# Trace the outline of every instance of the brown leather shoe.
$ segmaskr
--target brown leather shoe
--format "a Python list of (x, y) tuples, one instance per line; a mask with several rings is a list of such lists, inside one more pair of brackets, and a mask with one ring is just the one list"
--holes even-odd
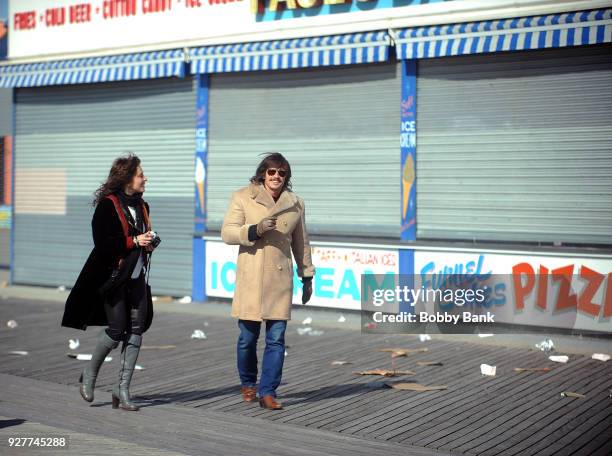
[(256, 400), (256, 394), (257, 388), (255, 387), (251, 387), (245, 386), (247, 387), (242, 386), (244, 387), (241, 387), (241, 391), (243, 398), (244, 402), (252, 402)]
[(270, 395), (266, 395), (259, 399), (259, 401), (260, 407), (272, 410), (279, 410), (283, 408), (281, 403), (277, 402), (274, 397)]

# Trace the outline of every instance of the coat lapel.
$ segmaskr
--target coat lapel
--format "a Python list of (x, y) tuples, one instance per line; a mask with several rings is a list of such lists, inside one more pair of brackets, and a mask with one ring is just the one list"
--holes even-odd
[(271, 195), (266, 191), (262, 185), (250, 184), (250, 195), (256, 202), (265, 206), (268, 210), (268, 216), (276, 216), (297, 204), (297, 199), (293, 192), (287, 191), (283, 191), (283, 192), (275, 204)]

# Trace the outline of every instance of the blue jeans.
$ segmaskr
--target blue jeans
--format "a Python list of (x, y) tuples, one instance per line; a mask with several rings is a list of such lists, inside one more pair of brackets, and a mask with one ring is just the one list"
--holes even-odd
[[(266, 335), (265, 340), (266, 344), (264, 352), (259, 389), (259, 397), (270, 395), (276, 398), (276, 389), (280, 385), (285, 354), (285, 333), (287, 320), (267, 320), (266, 325)], [(257, 382), (258, 367), (257, 352), (257, 342), (260, 334), (261, 322), (245, 320), (239, 320), (238, 325), (240, 329), (240, 333), (237, 344), (237, 363), (241, 386), (255, 386)]]

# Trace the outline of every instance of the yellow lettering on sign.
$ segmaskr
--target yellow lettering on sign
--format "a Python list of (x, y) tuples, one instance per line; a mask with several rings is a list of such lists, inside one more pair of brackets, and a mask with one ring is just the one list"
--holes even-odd
[(279, 10), (279, 4), (285, 4), (287, 9), (296, 9), (297, 7), (296, 0), (270, 0), (269, 6), (269, 10), (271, 11), (275, 11)]
[[(350, 0), (324, 0), (324, 3), (330, 5), (340, 4), (349, 3), (352, 1)], [(362, 1), (369, 1), (367, 0), (359, 0)]]

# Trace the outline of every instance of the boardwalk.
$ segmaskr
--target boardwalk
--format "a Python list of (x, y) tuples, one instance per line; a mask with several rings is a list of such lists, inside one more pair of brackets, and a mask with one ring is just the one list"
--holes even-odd
[[(118, 351), (102, 369), (92, 407), (78, 397), (77, 379), (84, 362), (67, 357), (69, 338), (79, 337), (81, 344), (77, 352), (90, 353), (98, 330), (83, 332), (59, 328), (61, 304), (9, 299), (0, 302), (0, 389), (0, 435), (5, 453), (7, 436), (27, 433), (69, 435), (73, 454), (189, 454), (396, 455), (463, 454), (488, 455), (607, 455), (612, 453), (612, 362), (595, 361), (586, 356), (571, 355), (568, 364), (551, 363), (543, 352), (436, 340), (421, 343), (413, 336), (363, 335), (356, 331), (327, 329), (319, 336), (298, 335), (299, 322), (290, 324), (287, 334), (288, 348), (280, 397), (286, 410), (271, 412), (241, 401), (236, 381), (234, 348), (237, 331), (234, 319), (175, 313), (157, 313), (152, 329), (145, 336), (139, 364), (145, 368), (135, 373), (133, 392), (144, 407), (138, 414), (110, 410), (110, 390), (117, 374)], [(422, 392), (403, 391), (387, 388), (385, 380), (447, 386), (447, 390)], [(353, 374), (358, 370), (392, 368), (414, 371), (415, 375), (388, 379)], [(393, 367), (389, 354), (378, 350), (391, 347), (424, 348), (428, 350), (395, 359)], [(480, 373), (481, 362), (497, 366), (497, 376), (484, 378)], [(195, 328), (206, 331), (206, 340), (189, 339)], [(517, 368), (552, 368), (547, 372), (515, 372)], [(584, 398), (561, 397), (564, 390), (584, 394)], [(10, 330), (5, 324), (8, 319), (16, 319), (20, 326)], [(12, 350), (27, 350), (28, 356), (8, 355)], [(335, 367), (331, 363), (339, 360), (353, 363)], [(423, 361), (440, 362), (441, 366), (421, 365)]]

